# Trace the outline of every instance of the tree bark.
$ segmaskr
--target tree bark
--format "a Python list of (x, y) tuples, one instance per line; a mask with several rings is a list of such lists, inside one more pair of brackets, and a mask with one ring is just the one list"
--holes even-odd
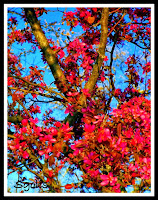
[[(108, 33), (108, 21), (109, 13), (108, 8), (103, 8), (101, 18), (101, 23), (100, 21), (101, 27), (101, 33), (99, 46), (98, 53), (98, 59), (96, 63), (94, 64), (93, 69), (91, 75), (89, 79), (85, 85), (85, 89), (89, 89), (88, 90), (90, 94), (93, 90), (96, 84), (97, 80), (99, 76), (99, 72), (101, 67), (103, 63), (103, 61), (105, 57), (105, 50), (107, 41)], [(86, 98), (84, 94), (82, 94), (80, 98), (79, 103), (82, 107), (85, 107), (86, 105)]]
[(88, 81), (85, 86), (85, 89), (89, 89), (90, 94), (94, 88), (95, 84), (96, 86), (97, 79), (99, 75), (99, 71), (103, 63), (103, 61), (105, 57), (105, 49), (107, 41), (108, 27), (108, 18), (109, 14), (108, 12), (108, 8), (103, 8), (102, 12), (101, 21), (101, 35), (100, 40), (98, 53), (99, 53), (98, 61), (93, 67), (92, 73)]
[(58, 60), (56, 57), (56, 55), (57, 51), (53, 51), (50, 46), (48, 41), (42, 29), (39, 21), (36, 16), (35, 12), (33, 8), (24, 8), (24, 9), (26, 16), (27, 19), (31, 27), (32, 31), (45, 57), (54, 77), (57, 82), (57, 86), (59, 84), (58, 88), (61, 92), (66, 93), (67, 89), (68, 91), (66, 79), (62, 70), (61, 69), (59, 63), (58, 65)]

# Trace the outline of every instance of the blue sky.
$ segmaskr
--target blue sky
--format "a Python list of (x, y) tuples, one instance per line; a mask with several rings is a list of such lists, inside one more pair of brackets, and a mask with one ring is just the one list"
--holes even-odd
[[(127, 42), (126, 41), (124, 47), (118, 46), (114, 52), (114, 57), (121, 56), (125, 62), (128, 56), (133, 54), (135, 52), (136, 56), (141, 55), (144, 51), (134, 45)], [(31, 66), (32, 65), (36, 65), (41, 67), (41, 69), (45, 69), (46, 64), (41, 60), (41, 54), (39, 50), (36, 50), (36, 53), (25, 56), (21, 56), (21, 61), (23, 65), (27, 68)], [(63, 14), (59, 12), (55, 12), (57, 8), (51, 8), (52, 12), (48, 14), (45, 14), (41, 17), (40, 18), (42, 22), (45, 18), (48, 23), (57, 21), (56, 25), (56, 29), (58, 29), (58, 27), (61, 27), (61, 32), (64, 28), (64, 33), (70, 32), (69, 31), (69, 27), (65, 24), (61, 26), (59, 23)], [(123, 84), (119, 82), (124, 78), (124, 73), (120, 70), (118, 70), (121, 64), (122, 68), (126, 68), (125, 64), (121, 63), (120, 59), (116, 59), (113, 63), (113, 66), (118, 66), (116, 72), (116, 77), (119, 77), (116, 81), (116, 86), (121, 88), (123, 92), (124, 88), (128, 85), (126, 84), (127, 83)], [(20, 48), (25, 48), (25, 50), (30, 50), (32, 44), (26, 43), (21, 46), (20, 47), (18, 43), (13, 45), (13, 50), (15, 54), (15, 55), (20, 53), (21, 52)], [(53, 113), (53, 117), (58, 120), (63, 120), (65, 117), (64, 110), (56, 109), (54, 109)], [(18, 179), (17, 175), (18, 174), (14, 173), (8, 177), (8, 186), (12, 188), (11, 189), (13, 192), (15, 190), (13, 186), (13, 185)], [(44, 79), (47, 84), (50, 85), (54, 80), (52, 73), (47, 69), (44, 74)], [(42, 119), (42, 115), (46, 109), (54, 108), (52, 104), (45, 104), (41, 109), (41, 114), (37, 114), (38, 118)], [(73, 29), (74, 33), (71, 39), (75, 38), (77, 36), (81, 35), (83, 32), (81, 27), (77, 26), (77, 27)], [(20, 20), (17, 28), (20, 29), (25, 27), (23, 20)], [(49, 37), (49, 36), (55, 39), (56, 41), (56, 36), (54, 36), (54, 32), (50, 32), (46, 32), (46, 36)], [(23, 176), (27, 176), (27, 179), (32, 178), (33, 178), (33, 175), (25, 171)], [(117, 106), (117, 102), (114, 98), (111, 103), (112, 107), (116, 107)], [(21, 13), (21, 9), (17, 7), (16, 11), (20, 13)], [(74, 8), (67, 8), (67, 12), (68, 10), (73, 12)], [(64, 183), (68, 178), (66, 174), (66, 178), (62, 180), (64, 185)], [(129, 193), (132, 189), (130, 186), (127, 190)], [(59, 10), (63, 11), (66, 9), (64, 8), (59, 8)], [(14, 18), (13, 14), (8, 14), (8, 17), (13, 16)], [(65, 172), (61, 170), (61, 177), (62, 179), (62, 174)], [(28, 192), (36, 192), (35, 190), (31, 191), (30, 189)], [(118, 54), (121, 52), (125, 52), (120, 55)], [(15, 15), (16, 18), (18, 16), (16, 15)], [(63, 44), (62, 41), (61, 44)], [(110, 45), (109, 48), (111, 48)], [(79, 173), (81, 172), (76, 172)]]

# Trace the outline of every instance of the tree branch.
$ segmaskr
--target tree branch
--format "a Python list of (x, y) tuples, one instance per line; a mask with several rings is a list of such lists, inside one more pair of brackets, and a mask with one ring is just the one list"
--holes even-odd
[(27, 94), (28, 93), (32, 94), (36, 94), (44, 97), (51, 98), (54, 100), (62, 102), (61, 101), (63, 100), (55, 96), (59, 95), (60, 96), (68, 102), (68, 99), (60, 93), (59, 93), (55, 91), (50, 91), (50, 88), (48, 91), (51, 93), (55, 93), (55, 95), (54, 96), (50, 94), (51, 95), (44, 93), (43, 93), (36, 91), (31, 91), (24, 89), (20, 89), (22, 88), (18, 89), (19, 88), (14, 87), (9, 87), (9, 89), (13, 90), (17, 90), (17, 88), (20, 92), (21, 91)]
[(43, 169), (43, 164), (41, 164), (41, 163), (38, 159), (36, 155), (35, 156), (31, 149), (26, 149), (27, 153), (28, 153), (30, 158), (31, 158), (31, 161), (35, 160), (34, 161), (34, 163), (41, 169)]
[(116, 23), (108, 34), (108, 37), (110, 35), (115, 28), (121, 21), (121, 19), (122, 21), (124, 17), (127, 13), (128, 12), (124, 12), (124, 13), (119, 21)]
[(68, 89), (66, 79), (62, 70), (61, 69), (59, 63), (58, 65), (58, 60), (56, 57), (56, 55), (57, 51), (53, 51), (50, 46), (48, 41), (42, 29), (39, 21), (36, 16), (35, 12), (33, 8), (24, 8), (25, 13), (28, 21), (29, 22), (32, 29), (32, 33), (33, 33), (44, 55), (55, 79), (57, 82), (57, 86), (59, 83), (59, 86), (58, 86), (61, 92), (66, 93), (66, 92)]
[[(62, 94), (55, 91), (52, 91), (52, 89), (49, 89), (47, 85), (46, 87), (40, 85), (40, 84), (33, 83), (27, 80), (25, 80), (25, 78), (18, 76), (14, 76), (10, 74), (7, 76), (12, 77), (16, 79), (19, 79), (23, 81), (29, 85), (34, 85), (32, 86), (38, 87), (51, 93), (55, 93), (56, 95), (60, 95), (61, 97), (62, 98), (66, 100), (67, 101), (68, 101), (66, 97), (62, 95)], [(10, 86), (9, 88), (11, 88)], [(54, 89), (56, 89), (55, 87)], [(29, 91), (28, 93), (30, 93)]]
[(122, 40), (125, 40), (136, 45), (137, 46), (142, 49), (146, 49), (150, 51), (148, 52), (152, 51), (150, 49), (150, 47), (143, 47), (138, 44), (135, 42), (130, 40), (130, 39), (123, 37), (118, 37)]
[(108, 68), (109, 68), (110, 79), (109, 83), (110, 81), (110, 86), (112, 87), (112, 91), (113, 92), (109, 91), (110, 92), (109, 96), (110, 96), (107, 102), (104, 110), (105, 113), (110, 104), (113, 96), (114, 94), (115, 88), (113, 80), (112, 67), (113, 59), (113, 55), (116, 44), (117, 43), (118, 33), (116, 32), (114, 36), (114, 41), (111, 52), (110, 53), (110, 64)]
[[(108, 8), (103, 8), (102, 12), (101, 21), (101, 33), (99, 47), (98, 51), (99, 55), (98, 54), (98, 59), (97, 63), (94, 64), (93, 68), (92, 73), (88, 81), (85, 86), (86, 87), (84, 88), (89, 90), (89, 93), (91, 93), (95, 86), (98, 78), (99, 76), (99, 71), (102, 65), (105, 55), (105, 50), (107, 41), (108, 29), (108, 17), (109, 15)], [(84, 106), (85, 104), (85, 98), (84, 94), (82, 94), (80, 100), (79, 99), (80, 105)]]

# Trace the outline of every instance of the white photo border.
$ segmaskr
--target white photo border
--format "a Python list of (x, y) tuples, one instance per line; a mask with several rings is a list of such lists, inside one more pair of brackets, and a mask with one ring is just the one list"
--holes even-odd
[[(143, 196), (145, 197), (150, 196), (154, 196), (155, 194), (155, 167), (154, 169), (155, 161), (154, 162), (155, 155), (155, 151), (154, 153), (155, 148), (154, 144), (155, 140), (154, 117), (155, 104), (154, 99), (155, 95), (154, 92), (155, 87), (154, 82), (155, 82), (154, 77), (155, 73), (154, 69), (155, 65), (154, 61), (155, 55), (155, 50), (154, 46), (155, 42), (155, 37), (154, 33), (155, 29), (154, 25), (155, 21), (155, 4), (4, 4), (4, 196), (22, 196), (20, 197), (29, 196), (38, 196), (42, 197), (45, 196), (49, 197), (50, 196), (65, 197), (69, 196), (69, 197), (73, 196), (76, 197), (80, 196), (85, 197), (83, 196), (93, 197), (97, 196), (98, 197), (103, 197), (108, 196), (112, 197), (119, 196), (129, 196), (133, 197), (134, 196), (138, 197)], [(151, 67), (151, 119), (151, 193), (8, 193), (7, 190), (7, 112), (7, 59), (7, 11), (9, 7), (63, 7), (143, 7), (147, 7), (151, 8)]]

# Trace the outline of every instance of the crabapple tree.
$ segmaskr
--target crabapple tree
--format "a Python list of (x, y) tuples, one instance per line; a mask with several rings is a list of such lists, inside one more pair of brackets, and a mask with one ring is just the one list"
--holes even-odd
[[(133, 185), (134, 191), (140, 193), (151, 188), (151, 141), (150, 122), (151, 118), (150, 89), (150, 73), (151, 69), (150, 54), (150, 31), (151, 25), (150, 8), (101, 8), (81, 8), (72, 9), (48, 8), (8, 8), (8, 15), (8, 131), (8, 166), (9, 174), (15, 172), (22, 176), (25, 170), (35, 175), (34, 181), (38, 183), (40, 192), (74, 192), (77, 188), (80, 193), (92, 189), (96, 192), (106, 193), (111, 192), (117, 193), (126, 192), (125, 188), (129, 185)], [(59, 178), (59, 174), (66, 165), (70, 166), (66, 169), (69, 177), (76, 176), (79, 181), (71, 181), (63, 185)], [(22, 59), (23, 55), (28, 62), (29, 57), (37, 54), (44, 66), (32, 65), (28, 67)], [(66, 113), (65, 119), (59, 120), (52, 114), (55, 109)], [(61, 15), (60, 21), (56, 22), (51, 15), (54, 11)], [(40, 188), (41, 183), (47, 184), (47, 191)], [(81, 30), (81, 35), (77, 34), (74, 30)], [(78, 177), (76, 170), (80, 171), (82, 175)], [(49, 84), (46, 80), (54, 80)], [(65, 26), (70, 31), (64, 31)], [(136, 179), (142, 180), (137, 184)], [(28, 50), (24, 49), (26, 44)], [(49, 72), (46, 77), (45, 72)]]

